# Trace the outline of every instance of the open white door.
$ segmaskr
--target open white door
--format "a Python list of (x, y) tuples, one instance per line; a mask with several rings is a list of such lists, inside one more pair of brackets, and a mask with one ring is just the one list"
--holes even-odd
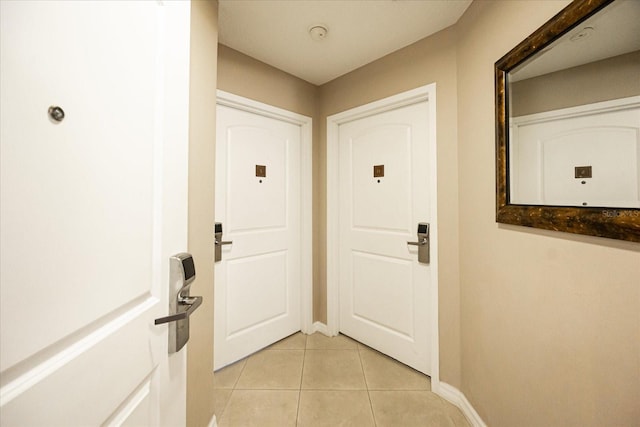
[(221, 260), (215, 263), (215, 281), (214, 368), (218, 369), (304, 328), (303, 319), (310, 323), (310, 190), (310, 118), (235, 96), (219, 92), (217, 115), (215, 208), (217, 221), (222, 223), (222, 240), (233, 243), (217, 248), (221, 253)]
[(4, 1), (0, 3), (1, 236), (0, 327), (0, 422), (1, 426), (178, 425), (185, 424), (186, 351), (168, 355), (167, 325), (154, 326), (154, 319), (168, 314), (169, 256), (187, 249), (187, 196), (188, 103), (190, 2)]

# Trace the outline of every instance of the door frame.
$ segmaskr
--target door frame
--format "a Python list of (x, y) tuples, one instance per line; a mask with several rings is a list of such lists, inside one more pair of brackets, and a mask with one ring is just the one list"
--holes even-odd
[(300, 126), (301, 130), (300, 147), (300, 218), (301, 222), (300, 231), (301, 264), (300, 273), (300, 330), (307, 335), (313, 333), (312, 324), (312, 282), (313, 278), (312, 273), (312, 118), (234, 94), (218, 89), (216, 104), (278, 120)]
[(438, 325), (438, 238), (437, 205), (437, 159), (436, 118), (436, 82), (407, 91), (339, 113), (327, 117), (327, 287), (327, 333), (332, 336), (338, 335), (340, 328), (339, 251), (340, 243), (339, 208), (340, 177), (339, 172), (340, 159), (339, 146), (339, 126), (348, 122), (422, 102), (428, 102), (429, 144), (430, 213), (431, 267), (430, 307), (431, 313), (430, 321), (431, 327), (430, 335), (431, 355), (431, 379), (433, 391), (437, 391), (439, 384), (439, 348)]

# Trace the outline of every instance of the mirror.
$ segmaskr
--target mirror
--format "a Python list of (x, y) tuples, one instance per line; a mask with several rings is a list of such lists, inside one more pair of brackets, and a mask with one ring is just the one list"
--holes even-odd
[(640, 242), (640, 36), (640, 2), (636, 0), (576, 0), (495, 63), (496, 93), (496, 222)]

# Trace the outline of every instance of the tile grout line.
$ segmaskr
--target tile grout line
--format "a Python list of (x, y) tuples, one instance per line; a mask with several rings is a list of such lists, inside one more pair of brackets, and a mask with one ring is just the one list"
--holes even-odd
[(299, 424), (300, 408), (301, 398), (302, 384), (304, 372), (305, 363), (306, 359), (307, 345), (308, 336), (303, 334), (305, 339), (304, 342), (304, 346), (302, 366), (300, 377), (299, 387), (298, 392), (298, 401), (296, 413), (296, 418), (295, 425), (298, 426)]
[(363, 376), (365, 381), (365, 385), (369, 404), (369, 406), (374, 423), (374, 427), (377, 427), (377, 423), (371, 400), (371, 398), (369, 386), (368, 382), (367, 377), (364, 371), (364, 365), (362, 359), (362, 354), (361, 347), (360, 343), (357, 343), (357, 349), (362, 371), (363, 371)]
[(234, 392), (236, 390), (238, 382), (242, 375), (246, 367), (250, 356), (249, 356), (245, 358), (244, 357), (244, 362), (241, 369), (239, 374), (234, 383), (233, 388)]
[[(246, 360), (245, 360), (241, 370), (233, 384), (231, 388), (230, 387), (231, 392), (228, 399), (227, 400), (219, 415), (221, 420), (230, 403), (232, 398), (234, 394), (237, 389), (237, 384), (246, 366)], [(233, 363), (238, 363), (242, 361), (243, 359)], [(225, 368), (221, 368), (221, 370), (223, 369)]]
[(224, 408), (223, 408), (221, 416), (221, 421), (223, 415), (226, 411), (232, 399), (236, 393), (235, 393), (237, 389), (237, 385), (247, 365), (248, 360), (250, 356), (248, 356), (245, 358), (240, 360), (244, 360), (244, 362), (240, 371), (235, 381), (234, 382), (232, 390), (228, 400), (227, 401)]

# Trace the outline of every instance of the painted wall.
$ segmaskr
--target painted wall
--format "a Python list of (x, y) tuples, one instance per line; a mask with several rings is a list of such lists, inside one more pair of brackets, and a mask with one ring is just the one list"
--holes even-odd
[(458, 130), (460, 221), (460, 266), (462, 369), (462, 390), (489, 426), (630, 426), (640, 424), (640, 265), (640, 245), (621, 241), (502, 225), (495, 223), (494, 137), (494, 62), (565, 6), (568, 1), (475, 1), (458, 23)]
[[(440, 334), (440, 379), (459, 388), (460, 382), (460, 368), (458, 234), (458, 193), (456, 108), (456, 78), (455, 49), (456, 37), (454, 29), (450, 28), (413, 44), (323, 85), (320, 89), (321, 114), (320, 119), (323, 125), (319, 142), (322, 146), (321, 155), (318, 159), (321, 174), (315, 190), (322, 194), (323, 206), (318, 215), (322, 215), (322, 247), (326, 247), (326, 117), (328, 116), (379, 99), (434, 82), (436, 83), (437, 113), (438, 209), (439, 233), (439, 312)], [(318, 319), (326, 323), (326, 276), (318, 293), (321, 299), (315, 302), (322, 316)], [(326, 250), (322, 250), (322, 259), (317, 260), (322, 266), (322, 271), (326, 272)]]
[(257, 60), (221, 44), (218, 49), (218, 88), (228, 92), (304, 115), (312, 117), (317, 113), (317, 87), (312, 84)]
[(213, 194), (215, 157), (215, 118), (218, 18), (218, 3), (214, 0), (192, 2), (191, 8), (190, 119), (189, 128), (189, 177), (188, 250), (194, 256), (197, 278), (192, 287), (192, 294), (204, 296), (203, 304), (190, 319), (190, 339), (187, 350), (187, 425), (191, 427), (200, 427), (208, 425), (214, 413), (213, 378), (213, 261), (214, 198)]
[(640, 50), (627, 54), (618, 56), (512, 83), (511, 88), (511, 113), (513, 117), (610, 100), (640, 95)]

